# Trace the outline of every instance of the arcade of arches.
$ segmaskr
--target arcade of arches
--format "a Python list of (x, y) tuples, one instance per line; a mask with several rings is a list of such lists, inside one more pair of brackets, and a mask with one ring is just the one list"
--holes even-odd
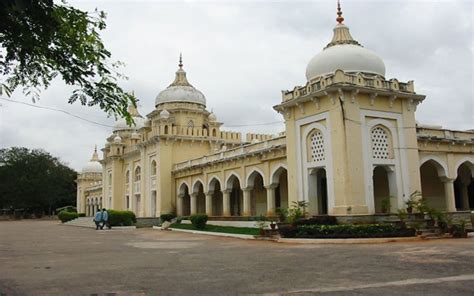
[(178, 215), (185, 216), (200, 213), (204, 213), (210, 216), (249, 216), (274, 215), (276, 208), (288, 208), (288, 191), (287, 170), (282, 167), (275, 171), (272, 176), (270, 185), (264, 185), (264, 180), (265, 176), (260, 172), (256, 170), (247, 176), (246, 188), (242, 186), (243, 182), (237, 174), (231, 174), (223, 184), (217, 177), (211, 177), (205, 190), (205, 183), (199, 179), (194, 182), (192, 186), (185, 182), (180, 183), (178, 196), (177, 207)]

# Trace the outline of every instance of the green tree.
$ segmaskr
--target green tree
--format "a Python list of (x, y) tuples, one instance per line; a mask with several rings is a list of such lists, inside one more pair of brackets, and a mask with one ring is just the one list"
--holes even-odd
[(74, 205), (76, 202), (76, 185), (75, 180), (77, 176), (76, 172), (45, 151), (36, 149), (30, 150), (26, 148), (12, 147), (14, 148), (0, 149), (0, 208), (22, 208), (31, 212), (41, 212), (51, 214), (54, 209), (60, 207), (68, 205)]
[(60, 76), (65, 83), (76, 87), (69, 98), (69, 104), (78, 101), (84, 105), (93, 106), (97, 105), (110, 115), (120, 116), (126, 118), (129, 124), (133, 122), (127, 109), (130, 104), (136, 105), (136, 98), (131, 94), (125, 92), (117, 83), (118, 79), (127, 79), (116, 70), (121, 66), (121, 62), (114, 62), (110, 60), (111, 54), (105, 47), (98, 32), (106, 28), (105, 13), (96, 9), (93, 13), (88, 13), (67, 5), (64, 0), (61, 5), (55, 3), (51, 0), (1, 0), (0, 5), (0, 73), (0, 96), (3, 92), (9, 96), (17, 87), (22, 87), (24, 94), (31, 97), (34, 101), (38, 99), (41, 90), (47, 88), (53, 79)]

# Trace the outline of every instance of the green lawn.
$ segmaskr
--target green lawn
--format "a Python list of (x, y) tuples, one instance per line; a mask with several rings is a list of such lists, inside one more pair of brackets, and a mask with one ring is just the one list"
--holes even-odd
[[(213, 225), (206, 225), (204, 230), (198, 230), (200, 231), (216, 232), (221, 233), (241, 234), (248, 235), (259, 235), (259, 229), (255, 228), (241, 227), (219, 226)], [(192, 224), (173, 224), (172, 223), (171, 228), (182, 229), (193, 230), (197, 230)]]

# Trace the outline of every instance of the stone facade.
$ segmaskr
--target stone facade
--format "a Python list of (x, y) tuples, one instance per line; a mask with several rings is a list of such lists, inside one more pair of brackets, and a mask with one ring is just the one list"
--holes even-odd
[(155, 109), (143, 118), (134, 107), (130, 109), (136, 125), (129, 126), (122, 120), (117, 123), (103, 150), (102, 173), (92, 172), (89, 164), (78, 178), (78, 209), (91, 215), (97, 206), (122, 210), (132, 210), (140, 217), (156, 217), (163, 213), (175, 212), (179, 215), (206, 213), (211, 216), (241, 216), (274, 215), (277, 207), (287, 208), (295, 201), (309, 201), (309, 214), (356, 215), (372, 215), (382, 212), (382, 203), (389, 201), (391, 213), (405, 207), (405, 202), (414, 191), (421, 191), (432, 207), (451, 212), (474, 208), (474, 131), (455, 131), (418, 124), (415, 119), (416, 107), (425, 100), (425, 96), (416, 93), (413, 81), (401, 82), (396, 79), (386, 79), (383, 61), (354, 40), (339, 16), (332, 42), (308, 64), (306, 84), (289, 91), (282, 91), (282, 102), (273, 108), (285, 118), (285, 131), (277, 135), (247, 134), (244, 139), (240, 133), (220, 130), (222, 125), (213, 113), (206, 110), (205, 96), (188, 82), (181, 58), (174, 82), (157, 96)]

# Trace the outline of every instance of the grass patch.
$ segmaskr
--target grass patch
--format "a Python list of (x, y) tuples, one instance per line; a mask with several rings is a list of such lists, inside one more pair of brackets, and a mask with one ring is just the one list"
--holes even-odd
[(255, 228), (241, 227), (221, 226), (211, 225), (206, 225), (204, 229), (202, 230), (197, 229), (191, 224), (173, 224), (172, 223), (171, 228), (181, 229), (192, 230), (206, 231), (210, 232), (227, 233), (233, 234), (254, 235), (259, 235), (259, 229)]

